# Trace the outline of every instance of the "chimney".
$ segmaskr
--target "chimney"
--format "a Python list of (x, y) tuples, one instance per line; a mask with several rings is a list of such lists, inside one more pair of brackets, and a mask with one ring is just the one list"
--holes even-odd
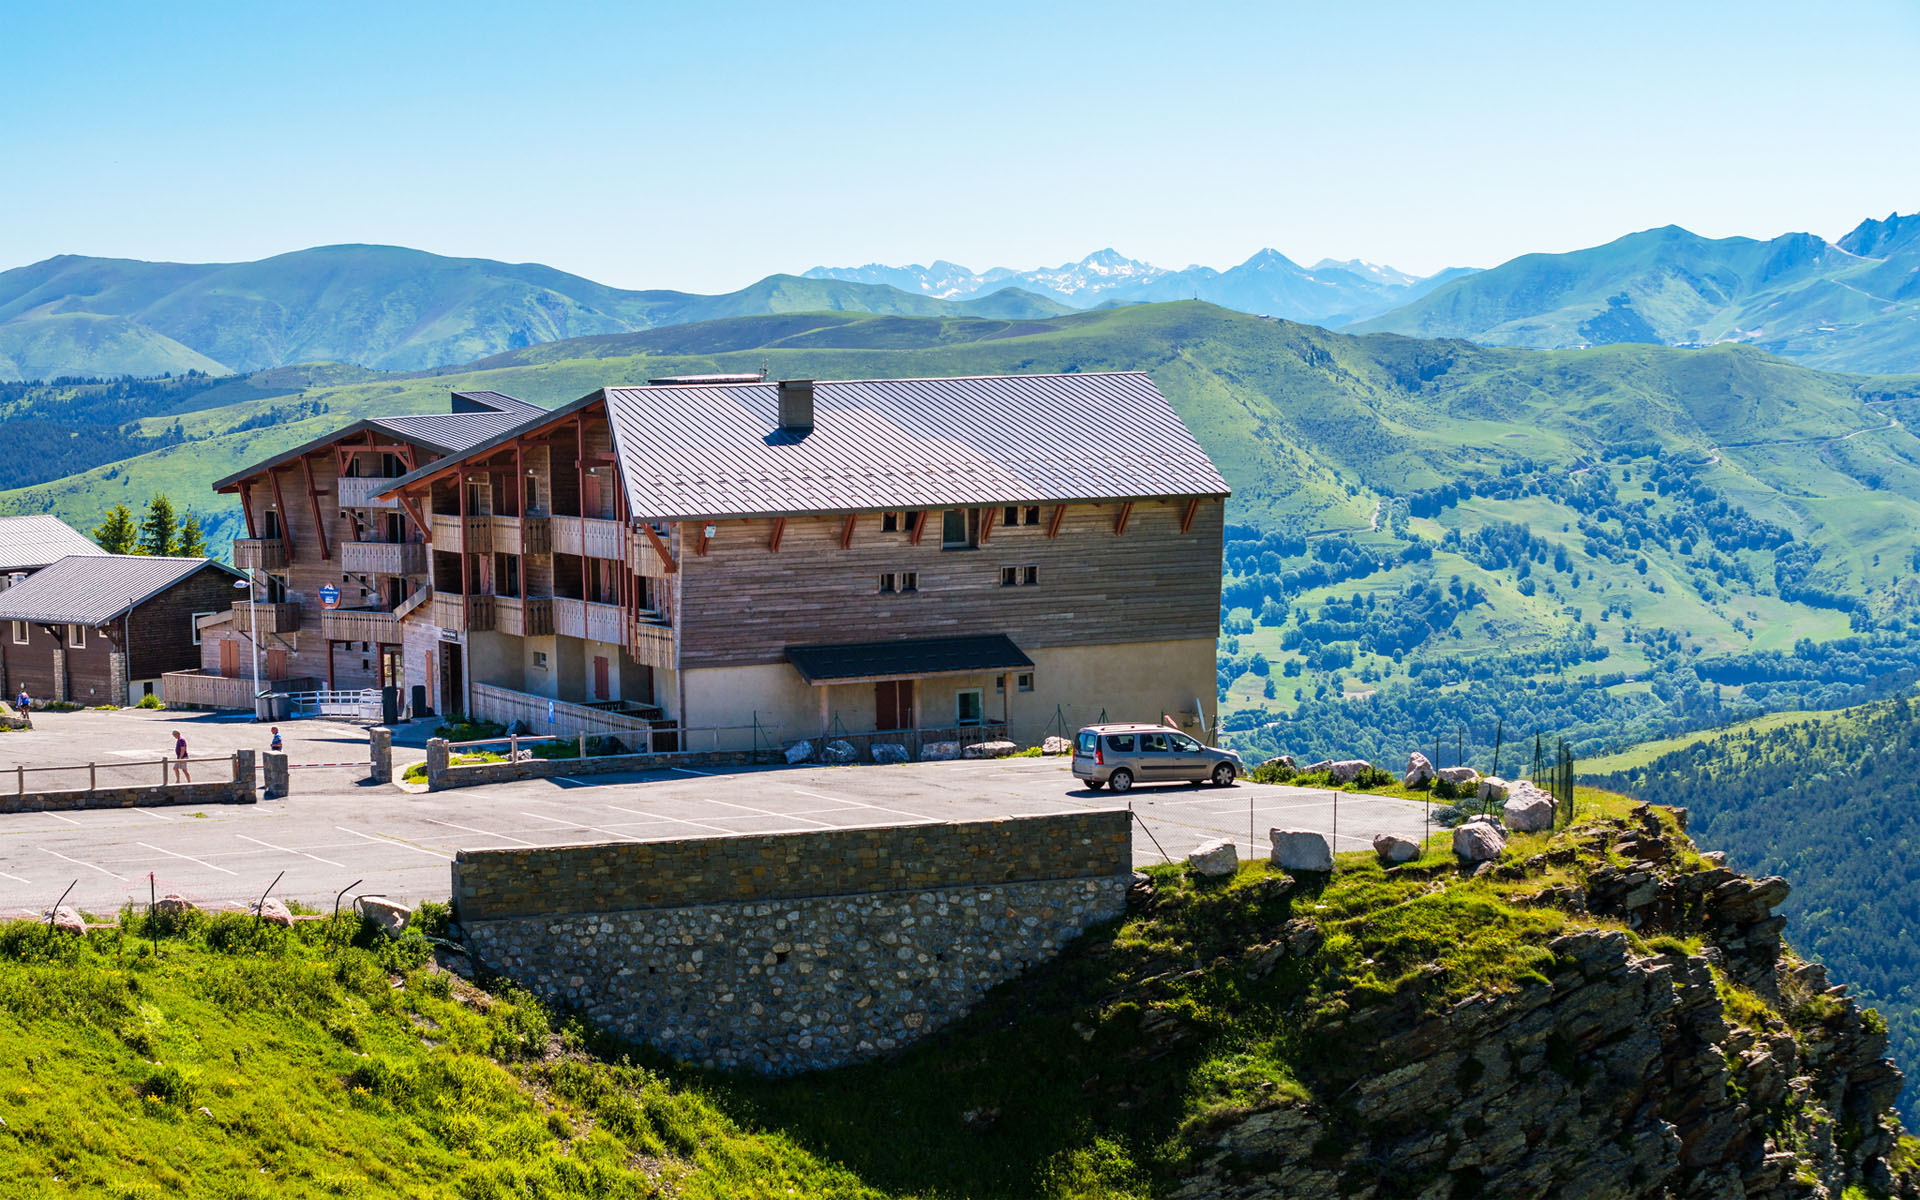
[(778, 380), (777, 387), (779, 402), (779, 425), (782, 431), (801, 433), (809, 431), (814, 427), (814, 381), (810, 379)]

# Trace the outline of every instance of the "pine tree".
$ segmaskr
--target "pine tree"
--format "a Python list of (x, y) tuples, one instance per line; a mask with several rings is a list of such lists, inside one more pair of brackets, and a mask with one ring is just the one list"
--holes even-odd
[(177, 545), (178, 531), (174, 510), (170, 500), (163, 494), (156, 494), (149, 502), (140, 524), (138, 553), (154, 556), (168, 556), (174, 554)]
[(207, 546), (203, 531), (196, 515), (189, 511), (180, 522), (175, 551), (178, 556), (187, 557), (205, 557), (207, 553)]
[(135, 543), (137, 532), (132, 512), (128, 505), (123, 502), (115, 505), (101, 525), (93, 529), (90, 535), (103, 549), (112, 554), (131, 554), (137, 552)]

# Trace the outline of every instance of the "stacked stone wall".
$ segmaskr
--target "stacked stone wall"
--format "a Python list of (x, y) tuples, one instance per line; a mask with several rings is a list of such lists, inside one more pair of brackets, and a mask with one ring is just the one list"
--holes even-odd
[(959, 1018), (990, 988), (1049, 958), (1084, 929), (1122, 914), (1131, 873), (1130, 817), (1122, 810), (1050, 817), (545, 849), (462, 851), (455, 861), (453, 892), (465, 938), (477, 961), (618, 1034), (702, 1065), (779, 1074), (839, 1065), (892, 1051)]

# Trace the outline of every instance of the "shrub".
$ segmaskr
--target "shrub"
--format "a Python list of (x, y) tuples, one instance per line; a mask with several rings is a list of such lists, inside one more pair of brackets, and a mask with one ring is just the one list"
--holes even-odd
[(411, 783), (426, 783), (428, 776), (427, 764), (422, 761), (409, 765), (402, 773), (401, 777), (403, 781)]
[(1264, 784), (1285, 784), (1294, 780), (1299, 774), (1297, 769), (1278, 762), (1260, 763), (1249, 771), (1247, 778), (1251, 781)]
[(166, 707), (157, 694), (150, 693), (143, 696), (134, 707), (147, 710), (161, 710)]
[(1446, 828), (1451, 828), (1464, 822), (1469, 815), (1460, 808), (1449, 805), (1433, 810), (1432, 817), (1434, 822)]
[(1376, 766), (1369, 766), (1355, 777), (1353, 784), (1361, 790), (1393, 786), (1397, 781), (1391, 773)]
[(172, 1063), (164, 1063), (154, 1067), (139, 1086), (139, 1093), (146, 1098), (181, 1107), (188, 1107), (193, 1103), (198, 1091), (198, 1079), (188, 1070)]
[(1432, 784), (1431, 793), (1437, 799), (1452, 800), (1458, 798), (1461, 794), (1459, 787), (1451, 781), (1443, 778), (1436, 778)]
[(408, 927), (419, 930), (424, 937), (445, 939), (452, 922), (452, 912), (450, 904), (432, 901), (425, 901), (416, 906)]

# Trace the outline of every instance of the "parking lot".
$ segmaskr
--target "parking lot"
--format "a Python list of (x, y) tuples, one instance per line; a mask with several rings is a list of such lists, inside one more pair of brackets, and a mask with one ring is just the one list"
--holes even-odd
[[(1235, 787), (1141, 786), (1123, 798), (1082, 788), (1060, 758), (838, 767), (767, 767), (720, 772), (698, 769), (527, 781), (426, 795), (365, 783), (365, 730), (343, 723), (296, 721), (281, 724), (292, 763), (353, 763), (295, 769), (290, 798), (251, 805), (0, 814), (0, 917), (40, 913), (73, 883), (68, 903), (103, 915), (154, 890), (179, 892), (205, 905), (244, 906), (284, 873), (274, 893), (325, 907), (341, 889), (411, 900), (446, 898), (451, 858), (460, 849), (665, 839), (972, 819), (1131, 806), (1140, 818), (1133, 844), (1137, 864), (1182, 857), (1197, 844), (1221, 836), (1235, 837), (1243, 853), (1266, 854), (1269, 827), (1334, 831), (1334, 792), (1243, 784)], [(121, 712), (36, 715), (36, 730), (0, 739), (0, 768), (135, 751), (155, 763), (172, 727), (182, 728), (195, 755), (265, 745), (266, 729), (243, 719), (189, 714)], [(1425, 818), (1420, 804), (1348, 794), (1337, 796), (1338, 849), (1366, 849), (1381, 831), (1419, 837)], [(422, 753), (396, 746), (396, 767)], [(422, 743), (424, 729), (401, 738)]]

